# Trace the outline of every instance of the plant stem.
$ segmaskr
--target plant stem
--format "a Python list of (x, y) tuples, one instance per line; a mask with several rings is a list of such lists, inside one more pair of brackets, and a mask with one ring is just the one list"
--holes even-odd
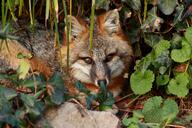
[(144, 12), (143, 23), (146, 19), (147, 13), (147, 0), (144, 0)]
[(5, 2), (6, 1), (2, 0), (2, 4), (1, 2), (2, 8), (1, 7), (2, 17), (2, 30), (5, 26), (5, 14), (4, 16), (5, 12), (4, 13), (5, 9)]
[(30, 19), (31, 25), (33, 25), (33, 20), (31, 7), (31, 0), (29, 0), (29, 7)]
[(33, 0), (32, 13), (32, 19), (33, 21), (32, 28), (34, 31), (34, 27), (35, 17), (35, 0)]
[(23, 0), (19, 0), (19, 16), (21, 16), (22, 12), (22, 8), (24, 4), (23, 5), (24, 1)]
[[(64, 36), (66, 36), (67, 50), (67, 68), (69, 68), (69, 49), (70, 51), (69, 46), (69, 40), (70, 34), (69, 30), (70, 28), (68, 22), (67, 9), (65, 0), (61, 0), (63, 1), (64, 13), (65, 17), (64, 21), (65, 21), (66, 30), (64, 31), (66, 31), (66, 35)], [(69, 19), (71, 20), (71, 18)], [(69, 22), (71, 23), (71, 21)]]
[(94, 24), (94, 20), (95, 6), (95, 0), (92, 0), (91, 14), (90, 19), (91, 19), (90, 28), (90, 36), (89, 40), (90, 44), (89, 46), (89, 50), (92, 51), (93, 47), (93, 42), (92, 44), (93, 38)]
[(72, 23), (71, 19), (72, 13), (72, 0), (70, 0), (70, 10), (69, 14), (70, 12), (70, 16), (69, 29), (69, 38), (71, 35), (71, 31), (72, 27), (71, 23), (72, 25), (71, 21)]

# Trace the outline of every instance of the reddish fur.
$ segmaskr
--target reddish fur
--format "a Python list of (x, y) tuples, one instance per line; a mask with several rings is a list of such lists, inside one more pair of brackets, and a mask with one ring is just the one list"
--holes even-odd
[(52, 69), (50, 69), (52, 68), (48, 66), (46, 62), (45, 62), (39, 58), (35, 57), (33, 57), (28, 61), (30, 61), (31, 69), (34, 71), (38, 71), (45, 75), (48, 80), (53, 73)]
[[(46, 76), (47, 80), (53, 73), (52, 68), (48, 66), (47, 62), (45, 62), (42, 60), (36, 57), (33, 57), (29, 60), (31, 65), (32, 70), (41, 72), (42, 73)], [(120, 75), (112, 80), (110, 84), (108, 85), (108, 89), (112, 91), (119, 90), (124, 84), (123, 75)], [(103, 25), (107, 13), (104, 14), (97, 17), (97, 21), (96, 21), (99, 27), (99, 32), (98, 34), (106, 35), (107, 37), (107, 33)], [(83, 31), (80, 35), (80, 36), (82, 40), (87, 38), (89, 35), (89, 30), (86, 24), (86, 22), (81, 19), (78, 19), (78, 20), (83, 27), (84, 25), (84, 29)], [(121, 31), (120, 27), (116, 33), (115, 32), (112, 38), (114, 38), (114, 40), (120, 40), (124, 41), (129, 42), (127, 37), (123, 34), (122, 29)], [(78, 93), (77, 89), (75, 89), (73, 80), (69, 79), (71, 80), (65, 81), (68, 83), (65, 83), (66, 87), (68, 88), (69, 92), (74, 93), (72, 94)], [(99, 91), (99, 87), (93, 84), (88, 84), (84, 83), (87, 88), (92, 91), (97, 93)], [(62, 54), (66, 57), (67, 55), (66, 39), (66, 35), (64, 34), (64, 44), (61, 49)], [(70, 45), (70, 49), (73, 49), (74, 45), (75, 42), (71, 38)], [(58, 55), (57, 56), (58, 58)]]
[[(122, 75), (119, 76), (113, 79), (112, 80), (110, 84), (108, 85), (108, 89), (111, 91), (115, 92), (117, 89), (117, 91), (121, 89), (122, 89), (122, 86), (123, 88), (125, 78), (123, 76), (125, 72), (123, 72)], [(107, 12), (97, 17), (96, 23), (97, 23), (99, 28), (98, 30), (98, 34), (104, 35), (108, 36), (108, 33), (107, 33), (103, 24), (106, 17)], [(115, 40), (120, 40), (125, 41), (129, 44), (130, 48), (130, 52), (132, 55), (132, 52), (129, 40), (126, 35), (125, 35), (121, 29), (120, 27), (117, 32), (113, 34), (112, 38)], [(80, 34), (80, 36), (82, 40), (88, 38), (89, 34), (89, 31), (87, 27), (85, 22), (81, 19), (78, 18), (79, 23), (85, 27), (84, 31)], [(83, 83), (87, 89), (91, 90), (93, 92), (98, 93), (99, 91), (99, 87), (93, 84)], [(67, 84), (67, 87), (71, 93), (75, 94), (76, 92), (76, 95), (79, 91), (74, 87), (74, 83), (69, 80)], [(74, 42), (73, 41), (73, 40), (69, 43), (76, 43)], [(124, 70), (128, 71), (127, 68)]]

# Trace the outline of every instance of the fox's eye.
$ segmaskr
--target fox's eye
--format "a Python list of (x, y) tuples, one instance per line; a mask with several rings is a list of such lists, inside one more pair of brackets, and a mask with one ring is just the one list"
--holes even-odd
[(107, 56), (105, 60), (105, 62), (110, 62), (113, 58), (115, 54), (116, 53), (112, 53), (108, 55)]
[(85, 63), (90, 64), (94, 63), (93, 62), (93, 60), (89, 57), (84, 57), (86, 58), (81, 58), (83, 59)]

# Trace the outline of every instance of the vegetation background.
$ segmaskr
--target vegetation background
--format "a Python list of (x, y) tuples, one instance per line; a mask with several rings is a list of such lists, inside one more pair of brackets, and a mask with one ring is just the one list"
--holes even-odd
[[(10, 24), (24, 19), (28, 24), (29, 30), (35, 33), (37, 28), (38, 23), (50, 30), (54, 31), (55, 35), (55, 44), (59, 47), (62, 42), (64, 32), (65, 24), (69, 24), (66, 28), (67, 29), (66, 38), (69, 39), (70, 32), (70, 19), (64, 18), (68, 15), (78, 16), (92, 19), (101, 12), (113, 9), (119, 9), (121, 24), (124, 31), (130, 39), (135, 52), (135, 64), (130, 77), (130, 89), (134, 92), (124, 97), (115, 103), (124, 102), (127, 106), (123, 108), (119, 108), (120, 113), (119, 118), (121, 118), (124, 126), (130, 128), (161, 128), (170, 127), (177, 128), (192, 127), (192, 100), (191, 96), (192, 80), (192, 66), (191, 62), (192, 54), (192, 18), (190, 17), (192, 13), (192, 0), (91, 0), (5, 0), (1, 0), (0, 16), (1, 20), (0, 27), (1, 28), (0, 35), (1, 40), (0, 46), (8, 39), (18, 39), (11, 34), (15, 31)], [(14, 73), (0, 74), (0, 107), (0, 127), (10, 128), (11, 127), (33, 127), (35, 122), (42, 114), (46, 106), (59, 105), (70, 97), (63, 86), (64, 81), (59, 73), (55, 73), (48, 82), (43, 75), (29, 77), (25, 77), (30, 65), (22, 63), (19, 70), (26, 73), (22, 76), (18, 72)], [(103, 86), (103, 91), (95, 98), (100, 101), (100, 109), (111, 106), (115, 102), (111, 95), (103, 95), (103, 93), (108, 93)], [(75, 84), (79, 90), (88, 94), (87, 101), (87, 108), (91, 109), (90, 103), (95, 97), (79, 83)], [(6, 79), (11, 80), (11, 84), (3, 84)], [(93, 20), (91, 20), (91, 26), (90, 30), (93, 30)], [(19, 58), (26, 58), (22, 55), (18, 55)], [(54, 93), (50, 92), (54, 88)], [(33, 82), (35, 77), (36, 84)]]

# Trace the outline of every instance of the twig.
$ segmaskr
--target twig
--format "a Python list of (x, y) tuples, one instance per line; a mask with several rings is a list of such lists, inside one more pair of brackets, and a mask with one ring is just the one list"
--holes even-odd
[(185, 126), (177, 125), (166, 125), (166, 127), (179, 128), (187, 128)]

